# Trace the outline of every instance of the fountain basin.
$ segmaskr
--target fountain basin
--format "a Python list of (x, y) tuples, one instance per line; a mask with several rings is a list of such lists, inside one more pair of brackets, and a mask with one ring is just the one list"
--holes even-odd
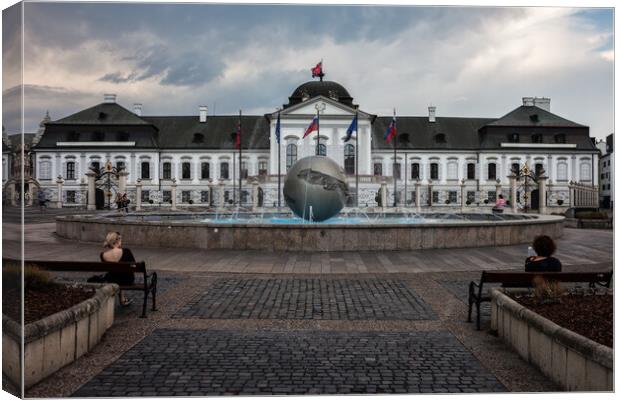
[(435, 248), (459, 248), (508, 245), (530, 243), (536, 235), (545, 234), (555, 239), (562, 236), (564, 218), (560, 216), (536, 215), (507, 214), (498, 219), (490, 214), (460, 214), (471, 218), (434, 218), (438, 214), (421, 214), (420, 218), (407, 218), (391, 221), (383, 215), (380, 222), (369, 217), (365, 223), (357, 222), (344, 223), (331, 220), (321, 223), (306, 223), (266, 222), (265, 217), (261, 221), (239, 218), (228, 221), (224, 219), (209, 220), (209, 214), (161, 214), (135, 214), (125, 217), (111, 216), (64, 216), (56, 218), (56, 232), (60, 237), (87, 242), (101, 242), (109, 231), (119, 231), (123, 236), (123, 243), (128, 246), (145, 246), (223, 250), (306, 251), (310, 252), (323, 251), (413, 250)]

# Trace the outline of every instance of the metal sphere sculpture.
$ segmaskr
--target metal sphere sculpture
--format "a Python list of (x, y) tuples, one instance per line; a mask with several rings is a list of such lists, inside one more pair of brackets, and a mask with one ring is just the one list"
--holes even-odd
[(324, 156), (310, 156), (299, 160), (290, 168), (285, 179), (283, 190), (284, 198), (287, 204), (296, 215), (308, 221), (324, 221), (339, 213), (344, 206), (349, 195), (344, 171), (336, 162)]

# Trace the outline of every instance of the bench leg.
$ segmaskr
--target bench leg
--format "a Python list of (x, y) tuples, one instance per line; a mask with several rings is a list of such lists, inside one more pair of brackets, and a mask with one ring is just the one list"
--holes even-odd
[(148, 297), (148, 291), (145, 291), (144, 296), (143, 302), (143, 306), (141, 318), (146, 318), (147, 301)]
[(476, 305), (476, 313), (477, 311), (476, 320), (477, 330), (480, 330), (480, 302), (477, 302)]
[(152, 311), (157, 311), (156, 303), (157, 283), (157, 273), (155, 272), (153, 273), (152, 282)]
[(472, 322), (471, 318), (472, 310), (473, 303), (471, 299), (469, 299), (468, 313), (467, 322), (470, 323)]

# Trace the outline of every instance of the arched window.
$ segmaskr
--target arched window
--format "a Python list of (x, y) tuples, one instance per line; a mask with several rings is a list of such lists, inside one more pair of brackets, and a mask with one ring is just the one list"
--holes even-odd
[(229, 179), (229, 163), (227, 162), (222, 162), (220, 165), (220, 179)]
[(455, 161), (449, 161), (447, 167), (447, 179), (450, 180), (456, 180), (458, 179), (457, 172), (457, 162)]
[(297, 160), (297, 145), (291, 143), (287, 145), (286, 150), (286, 169), (288, 170)]
[(489, 163), (488, 166), (488, 180), (495, 180), (496, 178), (496, 164), (494, 163)]
[(587, 162), (582, 162), (580, 165), (580, 181), (590, 181), (591, 179), (591, 168), (589, 163)]
[(557, 180), (560, 181), (567, 181), (568, 179), (568, 164), (565, 162), (559, 162), (557, 166)]
[(69, 180), (74, 180), (75, 178), (75, 162), (71, 161), (70, 161), (66, 163), (66, 179)]
[(411, 164), (411, 179), (414, 180), (420, 179), (420, 164), (416, 162)]
[(325, 144), (319, 143), (318, 150), (318, 155), (325, 156), (327, 155), (327, 148)]
[(51, 161), (47, 160), (45, 160), (40, 162), (39, 169), (39, 179), (51, 179)]
[(355, 150), (354, 145), (350, 144), (346, 144), (344, 148), (344, 161), (345, 173), (348, 174), (355, 174)]
[(141, 179), (146, 179), (146, 180), (150, 179), (150, 162), (148, 161), (145, 161), (141, 162)]
[(186, 180), (191, 179), (191, 163), (189, 162), (182, 162), (181, 167), (182, 165), (182, 174), (181, 179), (182, 179)]
[(162, 179), (171, 179), (171, 162), (164, 162), (163, 165), (162, 175)]
[(434, 180), (438, 180), (439, 178), (439, 167), (438, 163), (431, 163), (430, 166), (430, 179)]

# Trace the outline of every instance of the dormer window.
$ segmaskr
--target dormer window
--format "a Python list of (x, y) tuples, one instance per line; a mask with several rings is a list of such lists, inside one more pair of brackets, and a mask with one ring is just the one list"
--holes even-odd
[(103, 112), (99, 112), (98, 117), (99, 120), (105, 120), (107, 118), (107, 114)]
[(517, 133), (513, 133), (509, 135), (509, 142), (514, 143), (519, 143), (519, 134)]
[(533, 134), (531, 138), (532, 139), (532, 143), (543, 143), (543, 139), (542, 134)]
[(303, 91), (302, 94), (302, 101), (305, 101), (310, 99), (310, 96), (307, 91)]
[(538, 114), (531, 114), (533, 115), (529, 115), (531, 116), (529, 117), (532, 122), (539, 122), (539, 119)]
[(441, 133), (437, 134), (436, 134), (434, 138), (436, 143), (446, 143), (446, 139), (445, 134)]
[(204, 141), (204, 135), (201, 133), (194, 133), (193, 139), (192, 142), (195, 143), (203, 143)]
[(565, 134), (556, 134), (554, 138), (555, 138), (555, 143), (561, 144), (565, 144), (566, 142), (566, 138)]
[(332, 90), (329, 90), (328, 93), (330, 98), (334, 100), (338, 101), (339, 98), (336, 92)]

